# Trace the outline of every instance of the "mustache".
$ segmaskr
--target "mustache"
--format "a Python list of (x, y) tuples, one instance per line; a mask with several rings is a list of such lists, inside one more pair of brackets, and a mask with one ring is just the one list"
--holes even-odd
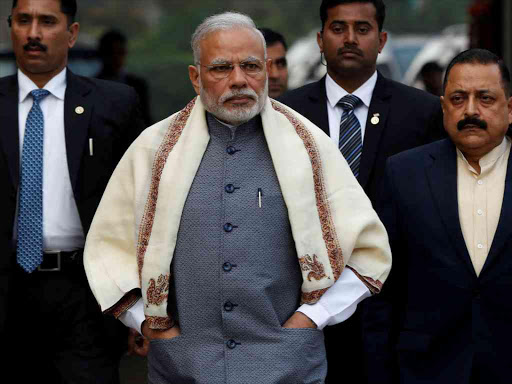
[(36, 48), (42, 50), (40, 51), (46, 52), (48, 48), (47, 47), (47, 46), (43, 44), (36, 40), (30, 40), (28, 43), (23, 46), (23, 49), (26, 51), (36, 49)]
[(245, 90), (241, 90), (229, 91), (221, 96), (219, 99), (219, 103), (223, 103), (229, 100), (230, 99), (241, 96), (247, 96), (255, 100), (258, 100), (258, 96), (256, 92), (254, 90), (250, 89), (243, 89)]
[(459, 121), (457, 124), (457, 128), (459, 131), (465, 128), (466, 126), (471, 125), (475, 126), (481, 129), (487, 129), (487, 125), (486, 121), (480, 119), (475, 117), (468, 117)]
[(350, 53), (355, 54), (361, 56), (363, 56), (363, 52), (358, 48), (354, 46), (345, 46), (343, 47), (338, 49), (337, 51), (337, 55), (341, 55), (345, 53)]

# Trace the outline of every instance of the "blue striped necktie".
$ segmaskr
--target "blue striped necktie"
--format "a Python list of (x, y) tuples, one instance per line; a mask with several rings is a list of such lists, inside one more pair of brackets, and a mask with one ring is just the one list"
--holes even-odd
[(362, 101), (356, 96), (348, 94), (339, 100), (338, 104), (343, 110), (340, 123), (339, 148), (342, 154), (345, 158), (356, 178), (358, 177), (362, 150), (362, 136), (360, 123), (355, 115), (354, 110)]
[(44, 121), (43, 114), (39, 104), (42, 99), (49, 95), (49, 91), (42, 89), (32, 90), (33, 105), (27, 117), (22, 151), (20, 189), (19, 194), (17, 262), (26, 272), (31, 273), (43, 262), (43, 208), (42, 204), (43, 190), (42, 186), (43, 178), (43, 155)]

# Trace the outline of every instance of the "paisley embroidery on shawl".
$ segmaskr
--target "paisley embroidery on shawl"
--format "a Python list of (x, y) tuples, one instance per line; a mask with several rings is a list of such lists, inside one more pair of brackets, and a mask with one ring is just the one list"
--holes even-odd
[(169, 154), (172, 150), (178, 141), (194, 106), (197, 98), (194, 98), (177, 116), (171, 123), (162, 143), (159, 148), (156, 154), (152, 170), (152, 175), (148, 198), (146, 204), (142, 220), (140, 224), (137, 251), (137, 259), (140, 283), (142, 287), (142, 270), (144, 262), (144, 258), (151, 235), (153, 226), (157, 202), (160, 182), (162, 173)]
[[(273, 108), (284, 115), (294, 127), (299, 137), (301, 138), (308, 153), (312, 167), (317, 208), (321, 225), (322, 235), (324, 240), (335, 280), (337, 280), (343, 269), (344, 264), (342, 251), (338, 241), (335, 227), (332, 219), (324, 183), (322, 166), (319, 152), (314, 139), (312, 135), (302, 122), (300, 121), (283, 107), (272, 101)], [(311, 292), (302, 292), (302, 303), (314, 303), (320, 298), (327, 289), (318, 290)]]
[(158, 278), (157, 282), (155, 282), (155, 279), (149, 279), (149, 285), (147, 291), (147, 302), (146, 307), (149, 307), (149, 304), (157, 305), (161, 305), (168, 297), (169, 284), (169, 280), (170, 276), (161, 274)]
[(146, 320), (150, 329), (158, 329), (163, 330), (173, 328), (176, 324), (176, 322), (172, 319), (168, 317), (152, 316), (145, 316)]
[(300, 267), (302, 271), (309, 272), (307, 276), (308, 282), (313, 278), (318, 281), (326, 277), (325, 271), (324, 267), (322, 263), (318, 261), (317, 255), (310, 256), (308, 253), (304, 256), (299, 258)]

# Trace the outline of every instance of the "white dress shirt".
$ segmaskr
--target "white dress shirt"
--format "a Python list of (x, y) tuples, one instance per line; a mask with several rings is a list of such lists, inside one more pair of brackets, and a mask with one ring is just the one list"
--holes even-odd
[[(69, 174), (66, 150), (64, 123), (64, 99), (66, 88), (66, 69), (64, 69), (43, 87), (51, 93), (41, 101), (40, 105), (44, 118), (43, 181), (43, 250), (48, 251), (54, 250), (67, 251), (83, 248), (85, 241), (83, 230), (73, 193)], [(29, 93), (39, 87), (18, 69), (19, 101), (18, 111), (19, 115), (20, 163), (21, 159), (26, 122), (28, 114), (33, 104), (33, 98)]]
[[(359, 302), (371, 295), (370, 291), (354, 273), (350, 269), (345, 268), (340, 277), (324, 294), (317, 303), (311, 305), (305, 304), (298, 308), (298, 311), (306, 315), (321, 329), (328, 325), (333, 325), (344, 321), (350, 317), (355, 311)], [(145, 319), (142, 298), (135, 305), (119, 316), (119, 320), (128, 327), (132, 328), (141, 333), (141, 324)], [(233, 131), (237, 128), (218, 120), (221, 123)]]
[(479, 174), (467, 161), (461, 151), (457, 149), (457, 179), (459, 219), (465, 243), (477, 276), (479, 275), (485, 263), (496, 232), (500, 217), (505, 187), (505, 183), (508, 161), (512, 145), (509, 137), (504, 137), (503, 142), (479, 160), (481, 170)]
[[(340, 99), (349, 93), (341, 87), (327, 74), (326, 77), (326, 92), (328, 101), (327, 105), (329, 125), (330, 137), (336, 144), (338, 147), (340, 124), (341, 118), (343, 111), (342, 107), (337, 105)], [(360, 124), (363, 143), (366, 127), (366, 123), (370, 104), (377, 80), (377, 72), (375, 72), (368, 80), (352, 93), (352, 95), (357, 96), (362, 102), (355, 108), (354, 113)]]

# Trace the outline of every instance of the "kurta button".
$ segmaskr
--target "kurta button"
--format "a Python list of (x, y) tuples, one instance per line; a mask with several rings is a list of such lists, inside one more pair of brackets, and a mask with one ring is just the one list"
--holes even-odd
[(234, 340), (231, 339), (227, 341), (226, 344), (229, 349), (233, 349), (235, 348), (237, 344)]
[(228, 312), (232, 311), (234, 308), (234, 304), (228, 301), (224, 305), (224, 310)]
[(227, 184), (225, 187), (225, 191), (228, 193), (233, 193), (235, 190), (235, 188), (233, 184)]
[(222, 267), (225, 272), (229, 272), (233, 269), (231, 268), (237, 267), (237, 265), (229, 262), (225, 262)]
[(225, 272), (230, 272), (232, 269), (233, 265), (231, 263), (227, 262), (225, 262), (222, 267)]
[(236, 153), (238, 151), (232, 146), (228, 146), (226, 150), (226, 152), (230, 155), (232, 155)]
[(223, 227), (225, 232), (231, 232), (233, 229), (233, 225), (230, 223), (225, 223)]

